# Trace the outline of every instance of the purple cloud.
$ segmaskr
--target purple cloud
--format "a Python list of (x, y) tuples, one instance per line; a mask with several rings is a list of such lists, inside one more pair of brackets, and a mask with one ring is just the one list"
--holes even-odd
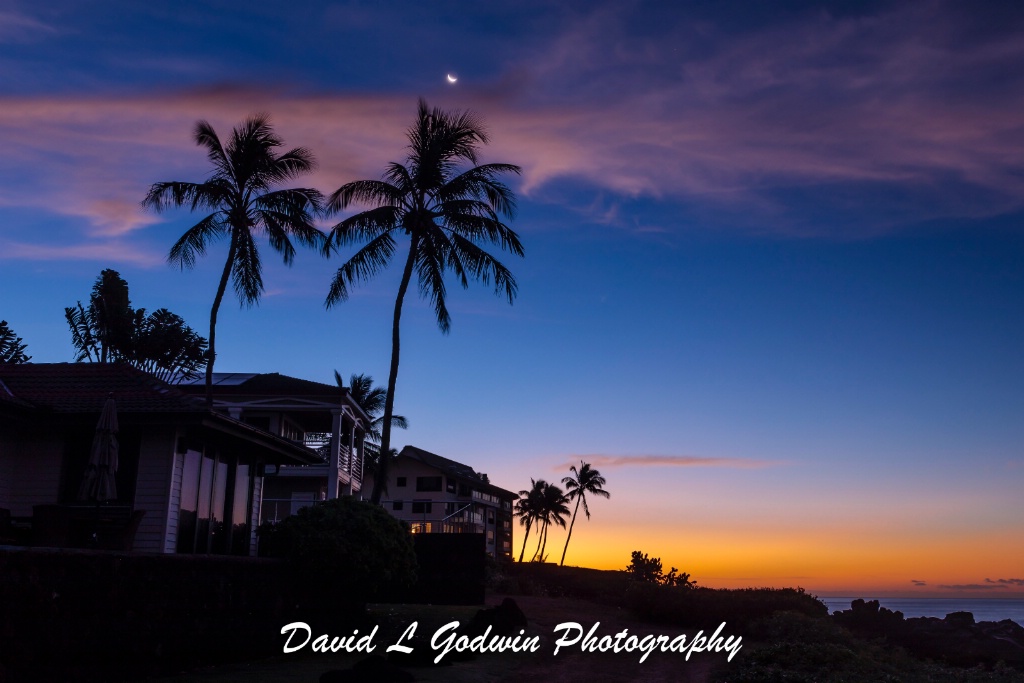
[(985, 580), (987, 584), (995, 584), (1000, 587), (1011, 586), (1024, 586), (1024, 579), (1016, 578), (991, 580), (993, 579), (986, 578)]
[(114, 241), (101, 243), (64, 245), (52, 244), (35, 244), (0, 240), (0, 259), (39, 261), (74, 261), (78, 260), (97, 261), (112, 263), (130, 263), (145, 267), (153, 267), (165, 264), (165, 255), (150, 252)]
[(745, 469), (758, 469), (776, 466), (784, 463), (740, 458), (724, 458), (678, 455), (643, 455), (621, 456), (594, 454), (580, 454), (571, 456), (565, 464), (558, 467), (559, 471), (577, 464), (582, 460), (597, 468), (638, 467), (719, 467)]
[[(433, 103), (474, 109), (484, 117), (493, 138), (483, 160), (506, 160), (524, 167), (520, 191), (534, 201), (576, 205), (597, 222), (639, 232), (668, 230), (663, 225), (641, 228), (619, 200), (650, 198), (684, 203), (699, 214), (748, 229), (796, 234), (853, 231), (854, 236), (881, 232), (900, 224), (934, 218), (994, 215), (1024, 208), (1024, 129), (1018, 124), (1024, 101), (1024, 45), (1012, 31), (952, 42), (949, 30), (968, 20), (943, 2), (898, 5), (873, 15), (835, 17), (825, 12), (807, 13), (756, 28), (729, 32), (708, 21), (671, 21), (641, 37), (625, 30), (630, 8), (611, 4), (575, 16), (529, 51), (511, 53), (503, 71), (486, 82), (428, 97)], [(385, 163), (403, 156), (405, 129), (415, 110), (413, 95), (279, 91), (227, 85), (114, 97), (74, 95), (0, 97), (0, 133), (10, 143), (0, 164), (0, 203), (58, 212), (81, 219), (80, 232), (95, 239), (141, 230), (156, 221), (135, 207), (150, 182), (204, 177), (206, 160), (189, 135), (196, 119), (206, 118), (224, 132), (250, 113), (269, 110), (287, 144), (313, 148), (322, 166), (308, 182), (328, 192), (354, 178), (377, 177)], [(557, 184), (564, 179), (592, 187), (598, 202), (568, 196)]]

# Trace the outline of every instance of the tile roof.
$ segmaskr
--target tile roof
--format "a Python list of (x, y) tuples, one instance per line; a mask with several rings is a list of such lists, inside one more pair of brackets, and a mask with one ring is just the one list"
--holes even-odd
[(84, 363), (28, 363), (17, 365), (0, 365), (0, 382), (7, 391), (0, 387), (0, 397), (8, 393), (8, 398), (19, 404), (59, 413), (99, 413), (108, 396), (113, 395), (119, 412), (175, 413), (206, 412), (202, 400), (186, 394), (146, 373), (124, 364)]
[(477, 472), (469, 466), (413, 446), (406, 445), (398, 456), (411, 457), (451, 476), (474, 480), (474, 487), (490, 493), (518, 498), (516, 494), (491, 484), (483, 482)]
[(109, 395), (116, 400), (118, 414), (174, 414), (174, 420), (198, 420), (222, 433), (231, 434), (256, 446), (285, 456), (302, 464), (312, 464), (320, 461), (305, 447), (222, 414), (210, 412), (201, 398), (187, 394), (144, 372), (124, 364), (98, 363), (64, 363), (54, 364), (29, 363), (17, 365), (0, 365), (0, 407), (11, 404), (70, 416), (89, 413), (99, 414)]
[[(213, 373), (213, 394), (283, 396), (344, 396), (348, 391), (335, 385), (321, 383), (274, 373)], [(185, 391), (192, 393), (205, 392), (205, 379), (201, 378), (179, 386)]]

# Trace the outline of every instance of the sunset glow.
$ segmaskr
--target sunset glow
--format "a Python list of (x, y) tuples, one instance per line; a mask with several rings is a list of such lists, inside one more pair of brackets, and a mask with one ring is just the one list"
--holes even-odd
[[(198, 119), (225, 133), (249, 114), (266, 111), (287, 145), (312, 149), (319, 167), (301, 181), (328, 194), (353, 179), (379, 178), (388, 163), (402, 159), (418, 96), (435, 106), (478, 113), (490, 135), (481, 162), (519, 164), (517, 230), (527, 255), (505, 260), (520, 284), (513, 307), (486, 287), (448, 282), (451, 334), (439, 333), (430, 304), (410, 292), (404, 313), (396, 408), (411, 424), (393, 438), (470, 465), (514, 493), (538, 477), (557, 483), (582, 459), (602, 471), (611, 496), (577, 519), (565, 564), (621, 570), (638, 549), (712, 587), (800, 586), (816, 594), (1024, 597), (1024, 39), (1023, 8), (980, 9), (940, 0), (850, 9), (847, 4), (749, 3), (428, 3), (316, 3), (302, 11), (272, 3), (233, 3), (221, 10), (133, 3), (14, 5), (0, 13), (0, 48), (5, 76), (0, 92), (0, 312), (37, 362), (70, 362), (74, 356), (62, 309), (86, 298), (100, 269), (115, 268), (128, 281), (135, 307), (172, 309), (203, 335), (227, 245), (217, 242), (191, 273), (166, 266), (169, 245), (202, 216), (184, 210), (149, 213), (139, 204), (154, 181), (205, 179), (209, 162), (190, 134)], [(323, 305), (329, 281), (348, 252), (326, 260), (307, 249), (289, 269), (267, 248), (262, 301), (251, 310), (226, 297), (217, 327), (218, 372), (275, 372), (333, 384), (333, 370), (387, 379), (392, 311), (400, 274), (396, 265), (328, 312)], [(560, 558), (566, 531), (551, 529), (547, 560)], [(520, 554), (523, 527), (515, 527), (514, 557)]]

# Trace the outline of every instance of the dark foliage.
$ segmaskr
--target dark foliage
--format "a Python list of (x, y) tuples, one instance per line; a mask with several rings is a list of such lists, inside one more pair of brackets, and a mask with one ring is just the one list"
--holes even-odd
[(682, 588), (696, 588), (697, 582), (689, 580), (690, 574), (686, 573), (678, 574), (678, 569), (673, 566), (668, 574), (663, 573), (663, 566), (660, 558), (649, 558), (647, 554), (639, 551), (633, 551), (630, 564), (624, 569), (633, 580), (668, 586), (674, 586)]
[(782, 612), (755, 624), (743, 635), (760, 642), (750, 645), (734, 662), (720, 668), (715, 677), (716, 681), (735, 683), (763, 683), (781, 681), (796, 683), (843, 683), (851, 681), (874, 681), (896, 683), (1009, 683), (1021, 680), (1021, 672), (1000, 664), (987, 668), (957, 669), (916, 658), (894, 643), (875, 639), (867, 640), (859, 638), (830, 619), (791, 612)]
[(296, 608), (286, 564), (280, 561), (204, 556), (68, 552), (0, 551), (0, 678), (8, 683), (23, 681), (74, 681), (78, 683), (115, 683), (145, 680), (199, 666), (264, 657), (281, 648), (280, 626), (309, 616)]
[(26, 346), (21, 338), (16, 335), (10, 328), (6, 320), (0, 321), (0, 364), (15, 364), (26, 363), (32, 358), (24, 353)]
[(149, 314), (143, 309), (134, 309), (130, 302), (127, 282), (113, 269), (105, 269), (96, 280), (87, 307), (80, 302), (74, 307), (65, 307), (65, 314), (72, 336), (72, 343), (76, 350), (76, 361), (109, 362), (127, 363), (170, 383), (197, 377), (205, 365), (207, 341), (191, 329), (181, 317), (163, 308)]
[(305, 507), (276, 525), (261, 527), (260, 554), (288, 559), (298, 582), (308, 590), (310, 598), (318, 602), (331, 601), (369, 600), (378, 593), (415, 583), (417, 565), (412, 536), (405, 526), (378, 506), (345, 497)]

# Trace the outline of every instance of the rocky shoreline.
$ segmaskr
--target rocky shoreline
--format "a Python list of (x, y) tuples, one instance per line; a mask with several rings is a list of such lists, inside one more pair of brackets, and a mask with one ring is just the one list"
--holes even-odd
[(902, 612), (880, 607), (877, 600), (866, 601), (860, 599), (852, 601), (850, 610), (837, 611), (832, 614), (835, 623), (864, 638), (884, 638), (915, 656), (959, 667), (992, 666), (999, 662), (1024, 670), (1024, 627), (1011, 620), (976, 622), (971, 612), (953, 612), (944, 618), (930, 617), (905, 618)]

